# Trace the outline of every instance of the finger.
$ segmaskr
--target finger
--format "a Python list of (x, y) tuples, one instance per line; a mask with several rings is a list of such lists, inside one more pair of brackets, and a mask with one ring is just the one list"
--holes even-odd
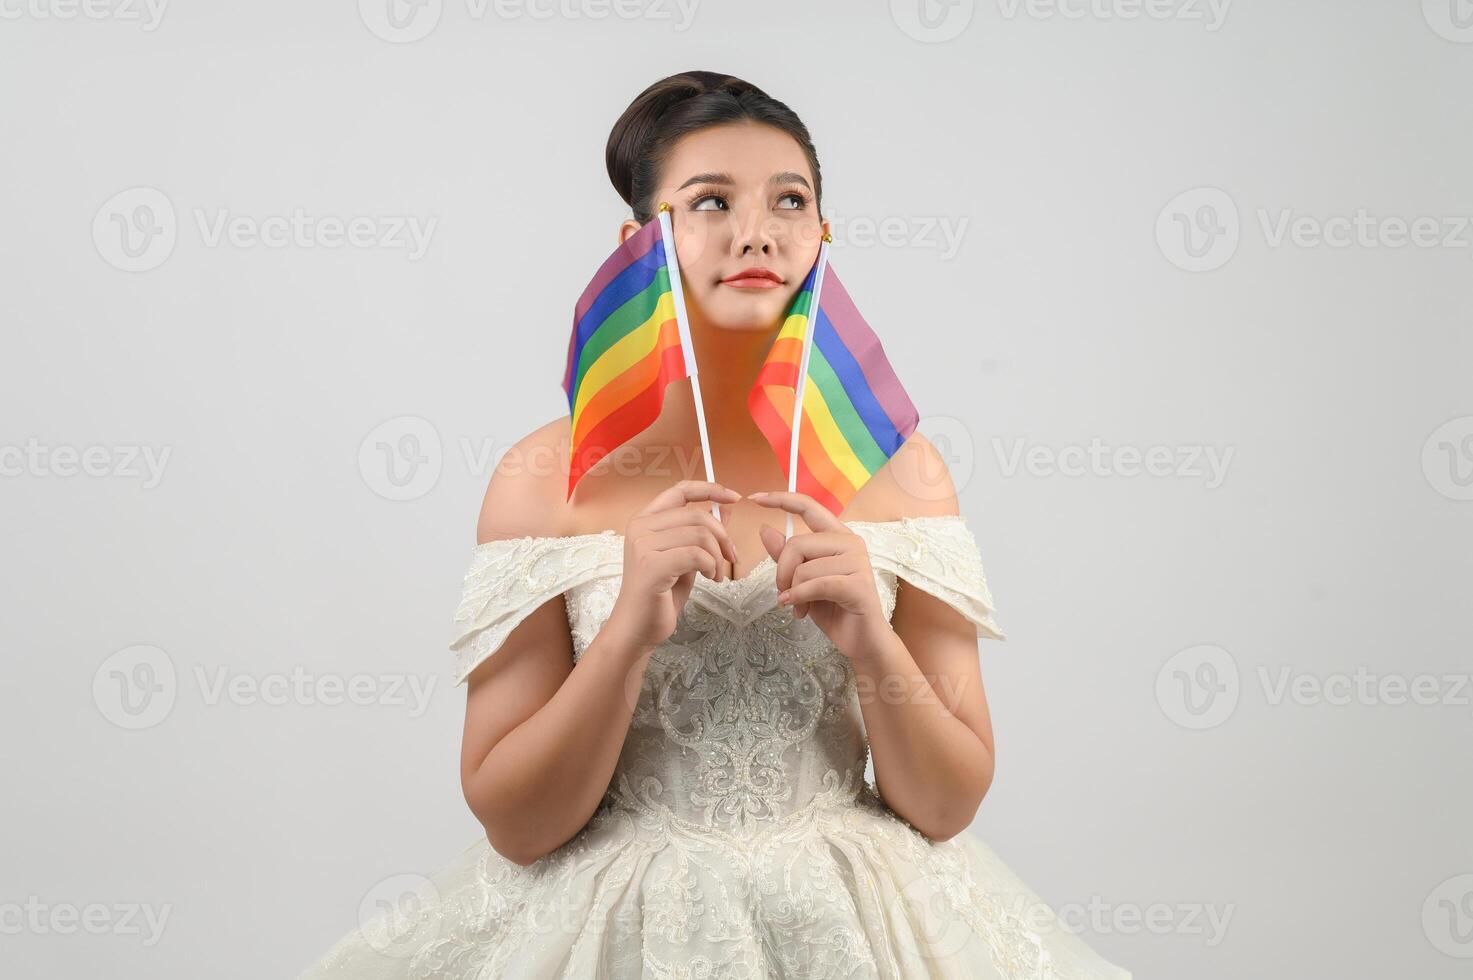
[[(857, 569), (850, 553), (828, 555), (812, 558), (801, 563), (794, 572), (791, 585), (796, 586), (808, 581), (825, 576), (839, 576), (851, 574)], [(793, 605), (795, 618), (802, 618), (807, 614), (808, 602), (798, 602)]]
[(848, 527), (835, 514), (808, 495), (803, 493), (786, 491), (761, 491), (748, 494), (747, 498), (763, 506), (775, 507), (801, 516), (808, 527), (813, 531), (845, 531)]
[(725, 565), (721, 544), (715, 533), (702, 523), (674, 527), (658, 532), (650, 537), (651, 545), (658, 551), (668, 551), (691, 546), (699, 547), (707, 551), (712, 557), (715, 567), (716, 575), (710, 576), (719, 581), (725, 577), (723, 570)]
[(661, 531), (675, 527), (700, 525), (707, 527), (720, 544), (721, 554), (735, 566), (737, 554), (725, 521), (730, 510), (724, 512), (720, 521), (708, 511), (682, 507), (641, 517), (639, 527), (648, 531)]
[(668, 550), (652, 552), (648, 562), (662, 591), (671, 589), (680, 578), (696, 570), (712, 579), (716, 570), (716, 560), (708, 550), (697, 546), (685, 546)]
[(844, 554), (850, 548), (850, 539), (857, 537), (847, 530), (843, 535), (830, 532), (812, 532), (805, 534), (796, 534), (787, 540), (780, 555), (777, 559), (776, 582), (780, 591), (791, 587), (795, 570), (804, 562), (821, 557)]
[(680, 481), (657, 494), (634, 516), (642, 516), (681, 506), (694, 501), (706, 501), (715, 500), (730, 503), (740, 500), (742, 495), (717, 483), (706, 481), (686, 480)]
[(852, 575), (829, 575), (806, 581), (787, 590), (786, 604), (795, 607), (799, 604), (806, 604), (818, 601), (830, 601), (848, 609), (852, 602)]

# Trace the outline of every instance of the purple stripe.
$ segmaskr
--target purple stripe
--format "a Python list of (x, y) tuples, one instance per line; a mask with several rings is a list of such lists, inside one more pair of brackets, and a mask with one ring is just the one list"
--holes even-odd
[(842, 285), (830, 261), (826, 267), (820, 294), (820, 306), (839, 338), (854, 357), (863, 372), (871, 392), (889, 417), (893, 426), (904, 437), (914, 430), (918, 417), (917, 410), (905, 391), (883, 351), (880, 341), (858, 311), (846, 290)]
[(658, 218), (652, 218), (636, 233), (617, 247), (602, 264), (598, 271), (582, 292), (575, 306), (572, 333), (567, 354), (563, 384), (565, 391), (571, 386), (577, 343), (577, 326), (601, 293), (623, 271), (636, 262), (661, 241), (661, 225)]

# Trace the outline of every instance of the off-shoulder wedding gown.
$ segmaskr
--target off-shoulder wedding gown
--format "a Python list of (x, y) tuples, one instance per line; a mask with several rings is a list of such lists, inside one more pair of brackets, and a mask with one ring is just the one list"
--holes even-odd
[[(651, 654), (630, 728), (605, 798), (586, 826), (561, 847), (524, 868), (502, 857), (481, 837), (425, 880), (420, 890), (345, 936), (301, 978), (516, 980), (779, 980), (847, 978), (990, 980), (1129, 979), (1130, 973), (1105, 961), (1072, 932), (971, 832), (935, 843), (887, 808), (865, 776), (868, 749), (852, 667), (819, 629), (777, 603), (773, 560), (768, 556), (743, 578), (718, 582), (698, 575), (673, 635)], [(541, 604), (564, 592), (576, 659), (583, 654), (612, 610), (622, 573), (623, 535), (604, 533), (497, 540), (475, 546), (455, 620), (456, 684), (499, 647), (516, 624)], [(1001, 639), (974, 536), (962, 516), (847, 523), (864, 538), (887, 617), (892, 614), (899, 580), (939, 597), (975, 623), (979, 638)]]

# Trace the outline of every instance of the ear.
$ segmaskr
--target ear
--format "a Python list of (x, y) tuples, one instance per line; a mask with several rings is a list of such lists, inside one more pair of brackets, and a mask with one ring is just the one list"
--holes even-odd
[(825, 218), (821, 220), (822, 235), (831, 237), (831, 225), (829, 219)]
[(642, 227), (639, 222), (631, 218), (623, 222), (620, 226), (618, 236), (618, 244), (622, 244), (639, 231)]

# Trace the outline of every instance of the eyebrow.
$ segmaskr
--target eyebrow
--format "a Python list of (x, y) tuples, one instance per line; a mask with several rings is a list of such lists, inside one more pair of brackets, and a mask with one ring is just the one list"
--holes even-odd
[[(732, 185), (736, 182), (729, 174), (722, 172), (713, 173), (708, 172), (694, 175), (680, 186), (677, 191), (697, 183), (706, 183), (720, 185)], [(792, 183), (797, 183), (811, 190), (809, 183), (802, 175), (791, 171), (784, 171), (773, 175), (768, 181), (769, 185)]]

